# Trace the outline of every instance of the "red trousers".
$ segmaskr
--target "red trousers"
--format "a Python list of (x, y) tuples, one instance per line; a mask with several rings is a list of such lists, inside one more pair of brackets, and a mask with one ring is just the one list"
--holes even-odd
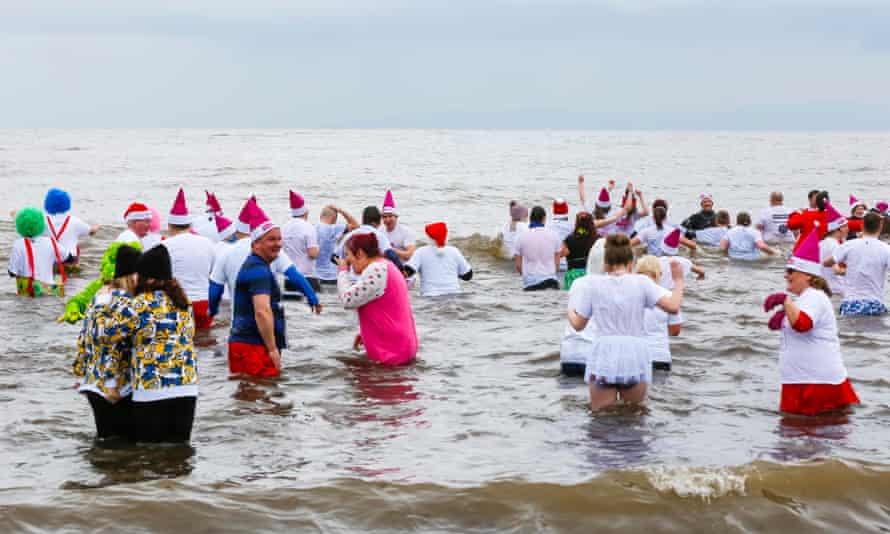
[(780, 411), (788, 413), (807, 415), (813, 415), (823, 412), (835, 410), (853, 404), (857, 404), (861, 402), (847, 379), (838, 385), (824, 384), (782, 384)]
[(230, 372), (233, 374), (245, 374), (260, 377), (275, 377), (279, 375), (279, 371), (269, 356), (265, 346), (238, 342), (229, 342), (228, 349), (228, 356)]
[(211, 328), (214, 319), (209, 314), (209, 301), (204, 300), (202, 301), (196, 301), (192, 302), (192, 308), (194, 316), (195, 326), (196, 330), (206, 330)]

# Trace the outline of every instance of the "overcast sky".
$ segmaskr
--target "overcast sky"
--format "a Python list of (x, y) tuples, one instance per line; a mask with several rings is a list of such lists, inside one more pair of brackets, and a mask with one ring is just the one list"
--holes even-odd
[(890, 130), (890, 2), (873, 0), (720, 2), (689, 0), (502, 0), (290, 0), (185, 0), (169, 1), (30, 0), (3, 2), (0, 12), (0, 127), (442, 127), (493, 128)]

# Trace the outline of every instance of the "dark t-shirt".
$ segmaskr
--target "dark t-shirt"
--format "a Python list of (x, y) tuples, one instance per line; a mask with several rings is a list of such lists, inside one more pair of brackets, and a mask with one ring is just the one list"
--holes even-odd
[(256, 324), (253, 300), (253, 295), (269, 295), (274, 321), (274, 329), (276, 346), (280, 349), (286, 348), (284, 313), (280, 303), (281, 293), (278, 283), (268, 264), (261, 258), (255, 254), (250, 254), (244, 262), (237, 276), (233, 298), (233, 316), (230, 337), (230, 341), (259, 345), (265, 345)]
[(567, 259), (567, 269), (586, 269), (587, 260), (590, 250), (595, 242), (595, 238), (591, 239), (587, 236), (581, 236), (575, 233), (571, 233), (565, 238), (564, 242), (569, 252)]
[(686, 230), (691, 231), (703, 230), (704, 229), (716, 226), (716, 212), (712, 210), (708, 212), (700, 211), (690, 216), (681, 224)]

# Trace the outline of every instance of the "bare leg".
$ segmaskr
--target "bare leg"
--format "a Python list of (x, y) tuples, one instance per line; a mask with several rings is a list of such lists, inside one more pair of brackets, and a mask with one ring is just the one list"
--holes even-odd
[(641, 382), (631, 388), (621, 391), (620, 395), (623, 401), (627, 403), (639, 404), (645, 401), (648, 387), (646, 382)]
[(617, 401), (618, 391), (616, 388), (605, 388), (597, 386), (594, 382), (589, 384), (590, 404), (592, 410), (599, 410), (611, 406)]

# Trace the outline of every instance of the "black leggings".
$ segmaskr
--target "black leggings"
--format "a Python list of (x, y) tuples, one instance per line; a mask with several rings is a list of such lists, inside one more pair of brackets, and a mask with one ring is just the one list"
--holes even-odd
[(536, 284), (532, 285), (524, 288), (525, 291), (532, 291), (552, 289), (559, 290), (559, 284), (557, 280), (553, 279), (548, 279)]
[(156, 443), (165, 442), (173, 443), (189, 441), (195, 414), (196, 397), (180, 397), (148, 402), (133, 402), (131, 439), (142, 442), (152, 442)]
[(563, 375), (568, 376), (584, 376), (586, 368), (586, 363), (581, 363), (561, 362), (561, 371)]
[(109, 438), (116, 436), (126, 436), (128, 433), (128, 425), (131, 418), (133, 402), (130, 395), (121, 399), (116, 403), (112, 403), (108, 401), (101, 395), (92, 391), (87, 391), (83, 393), (87, 397), (93, 412), (97, 435), (99, 439)]

